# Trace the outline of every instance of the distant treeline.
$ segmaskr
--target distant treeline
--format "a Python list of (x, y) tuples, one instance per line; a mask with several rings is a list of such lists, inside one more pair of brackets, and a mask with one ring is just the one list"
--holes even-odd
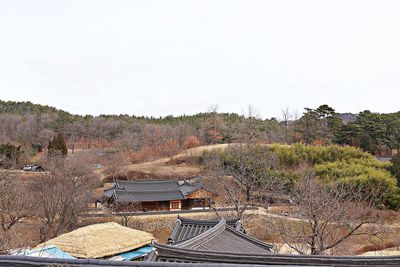
[(241, 115), (234, 113), (219, 113), (215, 106), (208, 111), (194, 115), (170, 116), (156, 118), (119, 115), (81, 116), (72, 114), (52, 107), (24, 102), (0, 101), (0, 144), (9, 143), (20, 146), (26, 151), (32, 153), (48, 146), (49, 141), (58, 133), (62, 133), (65, 137), (69, 149), (87, 148), (112, 146), (122, 148), (133, 153), (138, 153), (138, 160), (153, 157), (167, 156), (185, 148), (208, 144), (238, 142), (265, 143), (299, 143), (322, 145), (335, 144), (356, 146), (374, 154), (390, 154), (392, 150), (400, 149), (400, 113), (383, 114), (364, 111), (357, 114), (339, 114), (331, 107), (324, 105), (314, 109), (306, 108), (303, 114), (299, 116), (283, 110), (281, 119), (260, 119), (250, 107), (246, 114)]

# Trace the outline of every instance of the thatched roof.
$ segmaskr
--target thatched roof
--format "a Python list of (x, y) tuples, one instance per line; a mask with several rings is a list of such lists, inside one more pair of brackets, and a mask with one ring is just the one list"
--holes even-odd
[(44, 243), (37, 247), (53, 245), (56, 246), (75, 257), (80, 258), (100, 258), (114, 255), (133, 250), (135, 249), (151, 243), (154, 238), (152, 234), (122, 226), (115, 222), (96, 224), (80, 228), (76, 230), (59, 236)]

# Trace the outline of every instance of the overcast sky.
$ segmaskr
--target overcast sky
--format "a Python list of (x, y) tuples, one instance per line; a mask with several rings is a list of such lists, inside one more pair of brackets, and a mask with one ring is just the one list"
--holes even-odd
[(288, 107), (302, 111), (304, 107), (315, 107), (326, 102), (340, 112), (356, 112), (368, 109), (381, 112), (400, 111), (400, 1), (368, 0), (353, 1), (251, 0), (204, 0), (190, 1), (160, 0), (110, 1), (58, 0), (38, 1), (0, 0), (0, 100), (28, 101), (54, 106), (77, 114), (121, 113), (143, 115), (191, 114), (206, 111), (210, 105), (217, 103), (222, 111), (241, 113), (251, 103), (263, 117), (280, 117), (281, 108)]

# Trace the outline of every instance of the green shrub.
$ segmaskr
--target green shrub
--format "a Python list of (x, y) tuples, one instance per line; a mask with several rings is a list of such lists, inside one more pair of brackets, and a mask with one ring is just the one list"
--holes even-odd
[(308, 162), (312, 165), (319, 164), (326, 162), (333, 162), (339, 160), (346, 160), (361, 159), (374, 160), (373, 156), (354, 147), (333, 145), (325, 146), (327, 147), (306, 145), (298, 143), (293, 145), (274, 145), (268, 146), (270, 150), (276, 153), (280, 163), (285, 166), (292, 167), (300, 164), (304, 162)]
[[(400, 201), (400, 190), (397, 184), (397, 180), (389, 170), (393, 170), (392, 163), (388, 162), (381, 162), (372, 155), (354, 147), (333, 145), (323, 147), (300, 144), (288, 145), (262, 145), (254, 146), (252, 150), (256, 158), (260, 158), (264, 155), (266, 158), (272, 155), (276, 158), (276, 166), (267, 170), (258, 169), (258, 175), (261, 186), (263, 183), (263, 177), (274, 177), (284, 180), (288, 191), (301, 174), (297, 172), (297, 167), (304, 163), (307, 163), (312, 166), (317, 176), (332, 185), (342, 184), (364, 192), (367, 196), (373, 193), (378, 194), (381, 200), (381, 204), (390, 208), (398, 208)], [(238, 164), (238, 159), (229, 154), (229, 150), (217, 152), (223, 164), (233, 165)], [(400, 173), (400, 158), (399, 160), (399, 175)]]
[(388, 168), (391, 173), (396, 177), (399, 182), (400, 182), (400, 155), (396, 155), (391, 159), (391, 163), (392, 165)]

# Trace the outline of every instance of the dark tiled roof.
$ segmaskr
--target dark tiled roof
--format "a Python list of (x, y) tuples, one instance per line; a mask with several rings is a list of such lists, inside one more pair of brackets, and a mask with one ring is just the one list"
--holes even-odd
[[(196, 220), (180, 217), (178, 216), (176, 223), (170, 236), (168, 240), (171, 243), (175, 243), (183, 241), (198, 235), (208, 230), (218, 224), (220, 220)], [(226, 224), (244, 233), (244, 230), (240, 223), (240, 219), (232, 219), (230, 220), (226, 220)]]
[[(58, 266), (81, 266), (86, 267), (107, 266), (111, 267), (122, 266), (151, 267), (226, 267), (250, 267), (253, 265), (243, 264), (229, 264), (201, 263), (193, 263), (157, 262), (125, 261), (118, 261), (87, 259), (73, 259), (69, 260), (67, 259), (45, 258), (36, 257), (16, 256), (0, 256), (0, 267), (11, 267), (44, 266), (48, 267)], [(286, 266), (296, 266), (293, 263), (289, 265), (275, 265), (274, 263), (273, 267)], [(273, 266), (268, 264), (260, 264), (259, 266)], [(308, 266), (307, 264), (302, 266)]]
[[(213, 263), (207, 262), (195, 263), (193, 259), (184, 263), (170, 262), (166, 262), (116, 261), (88, 259), (67, 259), (47, 258), (20, 256), (0, 256), (0, 266), (4, 267), (51, 266), (82, 266), (86, 267), (105, 266), (113, 267), (120, 266), (155, 267), (236, 267), (266, 266), (275, 267), (284, 266), (288, 267), (301, 266), (334, 266), (338, 267), (351, 266), (400, 266), (400, 257), (393, 256), (389, 257), (342, 257), (320, 256), (292, 255), (269, 255), (263, 258), (254, 258), (248, 257), (248, 261), (241, 263), (233, 263), (228, 256), (225, 262), (219, 263)], [(258, 259), (258, 263), (253, 263), (257, 261)]]
[(201, 252), (190, 250), (183, 250), (172, 247), (167, 251), (163, 251), (161, 256), (159, 250), (157, 253), (153, 251), (149, 256), (152, 256), (151, 260), (166, 263), (174, 262), (178, 264), (182, 262), (201, 263), (206, 264), (215, 263), (236, 265), (237, 264), (243, 264), (249, 266), (326, 266), (345, 267), (349, 266), (360, 267), (372, 266), (376, 267), (391, 266), (400, 266), (400, 256), (372, 257), (349, 256), (301, 255), (269, 254), (268, 255), (254, 254), (247, 254), (208, 252)]
[(270, 254), (272, 251), (272, 246), (255, 239), (243, 233), (228, 225), (224, 219), (220, 219), (219, 223), (200, 234), (181, 242), (176, 243), (172, 245), (162, 245), (155, 243), (155, 246), (162, 251), (163, 249), (172, 247), (177, 249), (186, 250), (192, 250), (204, 252), (221, 252), (228, 253), (251, 254)]
[[(174, 262), (177, 264), (185, 262), (208, 264), (212, 263), (229, 264), (248, 264), (248, 266), (260, 266), (264, 265), (283, 266), (335, 266), (339, 267), (350, 266), (400, 266), (400, 256), (383, 257), (343, 256), (292, 255), (276, 254), (271, 251), (271, 246), (255, 239), (235, 229), (225, 221), (222, 220), (202, 233), (183, 241), (167, 245), (163, 245), (153, 241), (153, 246), (157, 249), (148, 255), (146, 261), (151, 262), (161, 262), (165, 263)], [(190, 224), (209, 225), (211, 221), (200, 221), (181, 218), (182, 224)]]
[(117, 202), (144, 202), (161, 201), (180, 200), (185, 199), (185, 197), (181, 192), (179, 189), (178, 190), (162, 191), (152, 191), (136, 192), (130, 191), (114, 190), (114, 192), (113, 196)]
[(112, 188), (104, 190), (103, 195), (104, 196), (108, 198), (111, 198), (114, 193), (115, 188), (114, 190), (114, 188)]
[(168, 180), (142, 180), (126, 181), (118, 180), (113, 188), (104, 191), (104, 196), (109, 198), (113, 197), (116, 202), (131, 202), (160, 201), (179, 200), (186, 199), (187, 195), (204, 187), (192, 184), (188, 181)]
[(178, 180), (128, 180), (130, 181), (123, 180), (120, 180), (116, 181), (116, 188), (121, 189), (125, 189), (131, 191), (168, 191), (173, 189), (177, 189), (181, 186), (180, 185)]
[(200, 186), (196, 186), (191, 184), (187, 182), (185, 182), (181, 187), (180, 185), (180, 189), (184, 195), (187, 195), (195, 191), (196, 191), (201, 188)]

